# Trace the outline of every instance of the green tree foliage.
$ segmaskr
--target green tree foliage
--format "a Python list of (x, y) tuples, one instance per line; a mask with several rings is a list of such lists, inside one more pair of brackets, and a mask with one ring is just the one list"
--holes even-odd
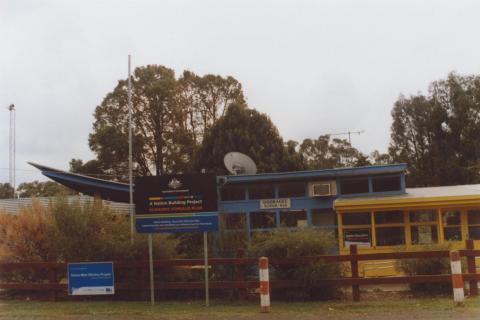
[(451, 72), (447, 79), (434, 82), (430, 85), (429, 96), (418, 95), (407, 98), (400, 96), (392, 111), (393, 123), (391, 129), (391, 139), (389, 154), (395, 162), (403, 162), (408, 164), (409, 174), (406, 183), (410, 186), (447, 185), (476, 183), (480, 181), (479, 171), (480, 167), (480, 76), (462, 76)]
[(212, 172), (226, 174), (223, 162), (224, 155), (229, 152), (234, 151), (245, 153), (253, 159), (257, 166), (259, 172), (275, 172), (296, 169), (297, 164), (293, 161), (289, 159), (288, 148), (284, 143), (277, 129), (267, 115), (261, 113), (244, 105), (238, 104), (232, 104), (228, 108), (224, 117), (220, 118), (215, 125), (213, 125), (206, 135), (196, 157), (194, 168), (198, 170), (203, 169)]
[(237, 80), (230, 76), (224, 78), (217, 75), (208, 74), (201, 77), (189, 71), (185, 71), (178, 81), (179, 87), (178, 93), (180, 106), (182, 110), (185, 114), (184, 118), (186, 127), (192, 135), (196, 145), (199, 145), (202, 141), (206, 131), (214, 125), (218, 119), (224, 115), (229, 105), (233, 103), (245, 104), (245, 101), (241, 85)]
[[(284, 229), (280, 229), (270, 233), (257, 233), (253, 239), (249, 251), (249, 255), (254, 257), (265, 256), (271, 258), (288, 258), (332, 254), (331, 250), (336, 246), (336, 241), (332, 232), (322, 230), (306, 229), (295, 231)], [(277, 264), (271, 262), (272, 270), (276, 270), (271, 275), (272, 279), (287, 280), (298, 280), (302, 285), (301, 289), (289, 290), (282, 289), (278, 290), (272, 290), (272, 297), (291, 299), (320, 299), (331, 298), (337, 295), (338, 291), (334, 288), (321, 286), (319, 281), (329, 279), (335, 279), (340, 278), (343, 272), (342, 266), (337, 263), (319, 261), (306, 265), (293, 265)]]
[(373, 165), (385, 165), (394, 163), (392, 157), (387, 153), (382, 153), (377, 150), (374, 150), (370, 155), (370, 160)]
[(370, 165), (371, 164), (367, 156), (363, 154), (355, 148), (345, 139), (331, 139), (329, 135), (323, 135), (316, 139), (305, 139), (299, 147), (299, 151), (300, 157), (304, 162), (305, 167), (311, 170), (316, 169), (323, 169), (343, 167), (354, 167)]
[(292, 140), (288, 140), (284, 146), (286, 155), (283, 166), (286, 172), (287, 171), (305, 170), (308, 168), (305, 162), (304, 157), (298, 150), (299, 146), (298, 142)]
[(71, 172), (81, 174), (100, 177), (106, 176), (108, 176), (103, 173), (103, 170), (100, 162), (96, 159), (90, 160), (84, 163), (83, 160), (79, 159), (71, 159), (70, 164), (69, 162), (70, 170)]
[(32, 182), (27, 182), (21, 183), (18, 187), (17, 191), (20, 197), (50, 197), (54, 196), (59, 195), (73, 194), (73, 191), (55, 182), (50, 181), (40, 182), (36, 180)]
[[(224, 78), (214, 75), (198, 76), (186, 70), (178, 80), (173, 70), (157, 65), (136, 68), (132, 80), (133, 128), (133, 151), (134, 169), (138, 175), (157, 175), (174, 172), (184, 172), (190, 170), (191, 159), (206, 130), (214, 124), (223, 113), (228, 104), (235, 101), (244, 102), (241, 86), (233, 77)], [(106, 96), (95, 112), (94, 132), (90, 135), (89, 142), (90, 148), (96, 153), (98, 162), (94, 165), (107, 173), (117, 175), (119, 180), (125, 180), (128, 172), (128, 129), (127, 80), (120, 80), (114, 90)]]
[(0, 199), (6, 199), (13, 198), (15, 190), (14, 189), (10, 184), (11, 183), (0, 183)]

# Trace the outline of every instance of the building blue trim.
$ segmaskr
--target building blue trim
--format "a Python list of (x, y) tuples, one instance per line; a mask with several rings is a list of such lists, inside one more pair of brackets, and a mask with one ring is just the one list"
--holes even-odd
[(323, 179), (352, 176), (360, 176), (386, 174), (403, 173), (406, 169), (406, 164), (395, 164), (393, 165), (387, 165), (351, 168), (343, 168), (329, 169), (305, 171), (291, 172), (270, 173), (250, 175), (235, 175), (218, 177), (226, 184), (243, 183), (254, 183), (299, 180)]

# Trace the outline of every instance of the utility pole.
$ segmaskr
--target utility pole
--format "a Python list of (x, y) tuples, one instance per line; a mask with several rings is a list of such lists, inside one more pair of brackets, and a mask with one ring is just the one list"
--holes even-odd
[(134, 215), (133, 210), (134, 206), (133, 201), (133, 171), (132, 148), (132, 106), (131, 95), (132, 97), (131, 88), (131, 55), (128, 55), (128, 104), (129, 126), (129, 204), (130, 226), (130, 240), (132, 245), (134, 242)]

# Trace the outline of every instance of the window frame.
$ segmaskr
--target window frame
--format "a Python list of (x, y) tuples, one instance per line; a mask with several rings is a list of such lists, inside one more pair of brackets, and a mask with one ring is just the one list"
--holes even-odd
[[(248, 214), (249, 216), (249, 229), (253, 231), (258, 230), (272, 230), (276, 228), (278, 228), (276, 211), (270, 210), (258, 210), (254, 211), (250, 211)], [(274, 223), (273, 227), (263, 227), (257, 228), (253, 227), (252, 222), (252, 215), (256, 215), (254, 214), (273, 214), (274, 219)]]
[[(420, 209), (413, 209), (407, 210), (407, 216), (409, 224), (410, 232), (410, 243), (412, 246), (421, 245), (429, 245), (426, 243), (414, 243), (412, 234), (413, 236), (412, 228), (420, 226), (435, 226), (436, 228), (437, 238), (435, 242), (432, 238), (432, 242), (429, 244), (437, 244), (441, 242), (440, 236), (439, 219), (440, 218), (438, 208), (434, 208), (432, 209), (428, 208)], [(412, 221), (411, 216), (411, 212), (418, 212), (421, 211), (429, 211), (433, 212), (433, 220), (429, 221)]]
[[(375, 234), (374, 239), (375, 237), (375, 242), (374, 246), (383, 248), (388, 247), (394, 247), (403, 246), (407, 245), (407, 237), (406, 230), (407, 224), (405, 220), (405, 216), (404, 211), (400, 210), (380, 210), (378, 211), (372, 211), (373, 217), (373, 223), (374, 221), (373, 227)], [(398, 228), (400, 227), (403, 231), (403, 243), (399, 244), (380, 245), (378, 244), (377, 229), (388, 228)], [(386, 213), (389, 212), (395, 212), (400, 214), (402, 218), (402, 222), (398, 222), (378, 223), (376, 220), (376, 214), (382, 214)]]
[[(297, 228), (308, 227), (308, 214), (306, 209), (293, 209), (295, 210), (289, 209), (279, 210), (279, 219), (280, 217), (279, 223), (279, 227), (282, 228)], [(291, 226), (283, 225), (282, 222), (282, 214), (286, 214), (287, 215), (293, 213), (303, 213), (305, 216), (305, 223), (306, 221), (305, 226), (298, 226), (298, 219), (297, 222), (297, 226)]]
[(480, 213), (480, 207), (471, 207), (473, 208), (469, 208), (465, 209), (466, 215), (466, 226), (468, 234), (468, 239), (476, 240), (480, 240), (480, 236), (479, 238), (471, 238), (470, 233), (470, 228), (476, 228), (480, 229), (480, 223), (470, 224), (468, 220), (469, 212), (471, 212), (475, 211)]
[[(372, 192), (371, 180), (370, 177), (366, 176), (366, 177), (347, 178), (339, 179), (338, 181), (338, 185), (337, 187), (341, 196), (348, 196), (357, 195), (368, 194)], [(367, 191), (363, 192), (361, 192), (345, 193), (341, 184), (347, 181), (361, 181), (365, 180), (367, 184)]]
[[(443, 241), (461, 241), (463, 240), (462, 227), (462, 210), (459, 208), (449, 208), (445, 209), (441, 209), (440, 212), (441, 217), (440, 217), (442, 225)], [(444, 220), (444, 216), (446, 213), (450, 213), (451, 212), (458, 212), (459, 224), (447, 225), (445, 224)], [(460, 234), (460, 239), (455, 240), (453, 239), (446, 239), (446, 232), (444, 232), (448, 229), (458, 229)]]
[[(341, 241), (340, 246), (342, 248), (348, 249), (348, 248), (345, 244), (345, 231), (352, 230), (368, 230), (369, 232), (370, 242), (370, 246), (367, 248), (374, 248), (375, 244), (373, 231), (372, 224), (372, 212), (362, 211), (354, 212), (349, 211), (345, 212), (340, 212), (336, 214), (341, 216), (341, 238), (339, 235), (339, 241)], [(349, 224), (345, 225), (344, 220), (345, 214), (361, 214), (361, 213), (365, 214), (366, 213), (370, 214), (370, 223), (368, 224)], [(362, 248), (364, 247), (362, 246), (358, 246)]]
[[(371, 193), (378, 194), (386, 194), (397, 193), (403, 190), (402, 183), (402, 176), (400, 175), (373, 175), (371, 176), (370, 177), (371, 189)], [(391, 179), (393, 178), (398, 178), (399, 188), (399, 189), (392, 190), (376, 191), (375, 192), (374, 181), (377, 179)]]

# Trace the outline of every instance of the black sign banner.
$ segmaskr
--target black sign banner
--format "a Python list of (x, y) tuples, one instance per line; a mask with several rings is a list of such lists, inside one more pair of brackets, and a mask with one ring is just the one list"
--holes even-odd
[(216, 176), (209, 174), (186, 174), (184, 175), (170, 175), (143, 177), (137, 178), (135, 182), (135, 193), (136, 219), (137, 231), (146, 233), (157, 232), (177, 232), (218, 230), (217, 197)]

